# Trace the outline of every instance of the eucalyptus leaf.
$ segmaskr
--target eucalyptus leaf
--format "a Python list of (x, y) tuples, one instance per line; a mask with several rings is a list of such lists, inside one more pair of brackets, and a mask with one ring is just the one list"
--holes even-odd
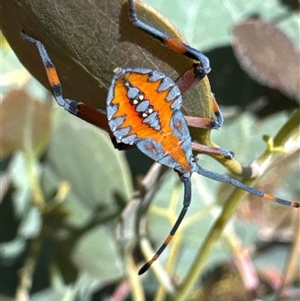
[(85, 211), (86, 218), (85, 223), (101, 208), (113, 213), (119, 208), (117, 201), (120, 199), (126, 202), (131, 194), (132, 190), (131, 176), (123, 153), (115, 150), (107, 134), (101, 131), (95, 127), (81, 120), (77, 119), (58, 108), (59, 115), (64, 115), (64, 118), (55, 118), (58, 123), (54, 125), (54, 129), (49, 147), (48, 156), (49, 170), (55, 177), (61, 181), (67, 181), (70, 185), (71, 192), (65, 204), (71, 213), (71, 220), (76, 223), (76, 216), (80, 215)]
[(87, 273), (91, 277), (97, 279), (103, 283), (120, 278), (123, 274), (123, 265), (114, 240), (111, 231), (103, 227), (97, 227), (87, 233), (76, 243), (72, 257), (80, 273)]
[(222, 1), (214, 0), (207, 2), (208, 1), (191, 0), (187, 2), (180, 0), (145, 0), (146, 3), (152, 6), (169, 19), (180, 31), (192, 46), (203, 51), (214, 48), (230, 44), (231, 40), (233, 26), (242, 20), (252, 15), (258, 15), (262, 18), (272, 22), (278, 22), (278, 26), (291, 38), (295, 45), (299, 48), (299, 22), (297, 12), (292, 12), (285, 6), (278, 1), (268, 0), (262, 2), (258, 0), (251, 1), (243, 0), (232, 1), (230, 0)]

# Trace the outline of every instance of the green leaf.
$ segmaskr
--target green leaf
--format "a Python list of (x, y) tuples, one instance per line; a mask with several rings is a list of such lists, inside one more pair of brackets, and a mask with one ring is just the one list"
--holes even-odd
[(225, 45), (229, 45), (231, 41), (232, 31), (233, 26), (237, 23), (253, 14), (259, 15), (263, 19), (276, 22), (277, 20), (280, 28), (293, 40), (295, 45), (299, 48), (299, 22), (297, 12), (293, 13), (289, 11), (287, 7), (282, 5), (279, 1), (268, 0), (266, 1), (255, 0), (250, 2), (245, 0), (229, 1), (223, 1), (213, 0), (208, 2), (195, 0), (187, 2), (179, 0), (145, 0), (145, 2), (159, 11), (175, 25), (192, 46), (203, 51)]
[(121, 278), (123, 274), (123, 266), (115, 240), (113, 238), (113, 232), (103, 227), (95, 227), (93, 230), (89, 231), (82, 237), (78, 241), (74, 248), (72, 258), (81, 274), (87, 273), (89, 276), (102, 282), (103, 283)]
[(48, 158), (49, 169), (47, 173), (49, 177), (52, 173), (52, 184), (45, 188), (50, 192), (54, 181), (65, 181), (69, 182), (71, 191), (64, 204), (71, 213), (70, 218), (70, 222), (77, 224), (86, 222), (101, 208), (111, 213), (116, 213), (119, 209), (118, 200), (127, 201), (132, 191), (132, 186), (130, 173), (123, 153), (115, 150), (107, 134), (93, 126), (68, 114), (58, 107), (56, 112), (64, 117), (56, 117), (57, 122), (54, 126), (54, 130), (51, 139), (47, 158)]

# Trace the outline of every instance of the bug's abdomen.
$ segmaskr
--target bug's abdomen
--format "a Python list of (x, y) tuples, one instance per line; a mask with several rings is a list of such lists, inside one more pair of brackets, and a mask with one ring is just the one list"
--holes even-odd
[(169, 77), (158, 71), (147, 69), (134, 68), (117, 69), (110, 88), (107, 101), (107, 113), (109, 125), (116, 138), (122, 142), (128, 144), (136, 144), (139, 149), (154, 160), (184, 173), (191, 172), (191, 168), (190, 163), (192, 154), (190, 134), (184, 116), (180, 110), (182, 99), (180, 91), (176, 85)]

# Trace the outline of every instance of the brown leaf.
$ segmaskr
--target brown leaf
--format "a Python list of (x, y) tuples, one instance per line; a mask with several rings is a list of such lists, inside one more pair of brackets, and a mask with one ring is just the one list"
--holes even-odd
[[(42, 0), (22, 1), (13, 0), (0, 2), (0, 13), (2, 17), (2, 30), (9, 43), (23, 64), (45, 87), (49, 88), (44, 69), (36, 47), (21, 38), (20, 33), (23, 30), (28, 34), (42, 41), (56, 66), (64, 89), (64, 97), (83, 102), (97, 108), (105, 109), (106, 103), (107, 90), (116, 67), (140, 67), (157, 69), (176, 79), (192, 66), (193, 61), (163, 45), (132, 25), (129, 19), (127, 1), (121, 0), (100, 1), (96, 0), (61, 1), (57, 0)], [(211, 93), (208, 78), (186, 94), (184, 98), (183, 111), (190, 115), (195, 116), (211, 117)], [(149, 7), (137, 1), (139, 18), (173, 36), (182, 38), (173, 26)], [(193, 132), (194, 139), (206, 144), (210, 144), (209, 131), (201, 129)]]
[(279, 90), (284, 94), (299, 101), (300, 99), (300, 85), (299, 74), (300, 52), (295, 47), (291, 41), (281, 30), (270, 23), (267, 23), (259, 19), (253, 18), (245, 21), (235, 26), (233, 30), (233, 48), (240, 64), (245, 71), (249, 75), (260, 83)]
[[(35, 46), (23, 40), (19, 34), (22, 30), (40, 40), (44, 43), (53, 61), (57, 66), (66, 97), (82, 101), (100, 108), (104, 109), (107, 92), (113, 74), (113, 70), (117, 67), (145, 67), (159, 69), (175, 79), (193, 65), (191, 60), (165, 47), (132, 25), (128, 16), (128, 6), (126, 1), (113, 0), (109, 1), (79, 1), (37, 0), (22, 2), (21, 6), (18, 1), (13, 0), (2, 3), (1, 15), (4, 17), (2, 23), (3, 32), (8, 41), (28, 70), (48, 88), (49, 87), (42, 64)], [(160, 18), (149, 7), (141, 4), (138, 13), (141, 19), (150, 24), (176, 36), (180, 36), (171, 25)]]
[(1, 120), (0, 143), (1, 143), (0, 156), (3, 157), (16, 150), (22, 150), (41, 151), (48, 139), (50, 131), (50, 106), (32, 98), (23, 90), (13, 90), (6, 94), (1, 103)]

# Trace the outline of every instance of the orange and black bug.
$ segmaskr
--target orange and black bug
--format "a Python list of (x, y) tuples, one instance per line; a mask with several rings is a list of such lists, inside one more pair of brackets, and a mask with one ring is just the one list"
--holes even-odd
[[(139, 274), (143, 274), (164, 250), (176, 232), (186, 213), (191, 201), (191, 176), (194, 172), (217, 181), (228, 183), (260, 197), (288, 206), (299, 207), (299, 203), (293, 202), (278, 198), (248, 186), (228, 176), (219, 174), (205, 169), (198, 165), (192, 153), (194, 145), (191, 141), (188, 125), (211, 129), (220, 127), (224, 121), (216, 101), (212, 98), (215, 119), (207, 118), (186, 118), (180, 110), (182, 103), (182, 94), (200, 81), (210, 70), (209, 60), (202, 53), (178, 40), (172, 38), (139, 20), (136, 14), (133, 0), (129, 0), (130, 18), (133, 24), (170, 48), (197, 61), (186, 73), (175, 82), (165, 74), (156, 70), (140, 68), (117, 68), (109, 89), (107, 99), (107, 109), (106, 114), (81, 103), (63, 97), (61, 85), (55, 67), (41, 42), (34, 38), (22, 33), (23, 38), (33, 43), (37, 46), (44, 64), (53, 93), (57, 103), (71, 113), (95, 125), (106, 128), (110, 134), (117, 148), (122, 148), (127, 145), (135, 145), (144, 153), (156, 161), (174, 169), (179, 175), (184, 185), (184, 192), (183, 207), (169, 235), (150, 261), (140, 269)], [(197, 145), (197, 149), (203, 152), (219, 155), (229, 159), (233, 157), (231, 152), (220, 148), (215, 148), (203, 145)]]

